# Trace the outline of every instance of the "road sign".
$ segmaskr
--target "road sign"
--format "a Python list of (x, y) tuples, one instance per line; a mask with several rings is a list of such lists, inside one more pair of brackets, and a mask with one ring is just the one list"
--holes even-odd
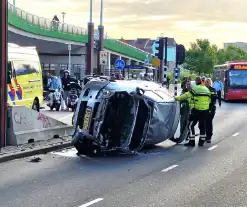
[(131, 65), (131, 60), (129, 59), (127, 59), (126, 63), (127, 67), (129, 65)]
[(149, 63), (149, 55), (147, 53), (145, 60), (144, 61), (147, 66)]
[(152, 61), (152, 66), (156, 67), (160, 66), (160, 60), (157, 58), (153, 58)]
[(119, 70), (123, 70), (125, 67), (125, 62), (123, 60), (119, 59), (117, 59), (114, 64), (115, 69)]
[(100, 65), (107, 65), (108, 52), (104, 51), (100, 51)]

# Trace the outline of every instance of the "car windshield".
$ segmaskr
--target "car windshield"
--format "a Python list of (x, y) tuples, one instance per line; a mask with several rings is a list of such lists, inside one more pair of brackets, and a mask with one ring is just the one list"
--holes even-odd
[(247, 88), (247, 70), (233, 70), (229, 71), (229, 87), (232, 88)]

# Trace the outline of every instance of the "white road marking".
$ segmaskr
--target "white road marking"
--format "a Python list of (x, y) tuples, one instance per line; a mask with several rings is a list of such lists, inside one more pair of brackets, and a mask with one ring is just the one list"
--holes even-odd
[(234, 137), (238, 135), (240, 133), (236, 133), (232, 135)]
[(160, 171), (163, 172), (167, 172), (179, 166), (177, 165), (173, 165), (169, 167), (164, 169), (165, 170)]
[(50, 152), (53, 154), (66, 157), (78, 157), (77, 154), (77, 150), (74, 148), (70, 149), (64, 150), (60, 152)]
[(59, 119), (59, 120), (63, 120), (71, 116), (73, 116), (73, 114), (68, 114), (70, 115), (67, 115)]
[(96, 199), (87, 203), (80, 206), (78, 207), (87, 207), (99, 202), (103, 200), (103, 198), (99, 198), (97, 199)]
[(209, 148), (207, 149), (210, 151), (218, 147), (219, 146), (215, 145)]

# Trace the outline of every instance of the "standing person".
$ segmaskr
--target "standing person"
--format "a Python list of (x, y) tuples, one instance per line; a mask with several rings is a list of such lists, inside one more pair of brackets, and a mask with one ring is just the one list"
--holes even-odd
[(168, 75), (167, 77), (167, 89), (169, 90), (170, 83), (170, 79)]
[[(180, 115), (180, 138), (182, 135), (182, 139), (185, 135), (186, 139), (187, 139), (189, 135), (188, 132), (189, 117), (192, 109), (194, 108), (194, 103), (192, 99), (190, 98), (189, 97), (186, 101), (181, 104)], [(181, 94), (184, 94), (190, 91), (191, 91), (192, 87), (191, 86), (191, 81), (187, 81), (186, 86), (186, 87), (182, 92)]]
[(219, 106), (221, 106), (221, 94), (223, 89), (223, 85), (222, 82), (217, 78), (219, 77), (216, 77), (216, 81), (214, 82), (213, 87), (216, 91), (218, 100)]
[(116, 80), (116, 76), (115, 73), (112, 73), (110, 79), (112, 80)]
[(186, 87), (187, 77), (184, 77), (182, 83), (181, 84), (181, 88), (182, 90), (186, 89)]
[(206, 77), (204, 75), (201, 79), (202, 86), (203, 84), (205, 87), (205, 83)]
[(196, 77), (196, 81), (195, 79), (196, 85), (191, 89), (192, 90), (180, 96), (174, 98), (179, 101), (181, 101), (191, 99), (194, 104), (193, 108), (190, 115), (189, 120), (190, 124), (189, 125), (189, 129), (190, 133), (189, 138), (189, 142), (184, 145), (186, 146), (190, 146), (194, 147), (195, 145), (195, 126), (199, 121), (199, 126), (200, 134), (198, 146), (203, 146), (205, 141), (206, 133), (206, 121), (209, 109), (209, 105), (211, 100), (210, 97), (210, 93), (209, 89), (201, 84), (201, 79), (200, 77)]
[(64, 72), (64, 76), (62, 78), (62, 82), (63, 94), (63, 98), (65, 102), (65, 105), (68, 111), (68, 103), (69, 89), (70, 79), (70, 75), (68, 70), (65, 70)]
[(216, 105), (217, 95), (216, 91), (212, 86), (212, 80), (209, 78), (208, 77), (205, 81), (205, 85), (209, 90), (211, 94), (211, 101), (209, 107), (209, 112), (206, 123), (206, 139), (207, 143), (211, 143), (211, 139), (213, 134), (213, 121), (216, 111)]

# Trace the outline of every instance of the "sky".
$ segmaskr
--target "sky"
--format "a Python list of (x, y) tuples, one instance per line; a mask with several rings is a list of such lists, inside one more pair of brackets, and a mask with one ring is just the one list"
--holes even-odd
[[(238, 41), (243, 42), (247, 42), (247, 0), (154, 0), (104, 0), (103, 22), (107, 35), (114, 38), (134, 39), (139, 38), (150, 38), (155, 39), (163, 33), (163, 37), (174, 37), (177, 43), (187, 46), (198, 38), (206, 38), (221, 48), (224, 42), (233, 42)], [(56, 14), (62, 20), (61, 12), (66, 12), (65, 23), (73, 24), (81, 27), (86, 28), (89, 20), (89, 10), (90, 0), (16, 0), (16, 6), (31, 13), (50, 19)], [(93, 0), (93, 21), (96, 27), (98, 26), (100, 13), (100, 0)]]

